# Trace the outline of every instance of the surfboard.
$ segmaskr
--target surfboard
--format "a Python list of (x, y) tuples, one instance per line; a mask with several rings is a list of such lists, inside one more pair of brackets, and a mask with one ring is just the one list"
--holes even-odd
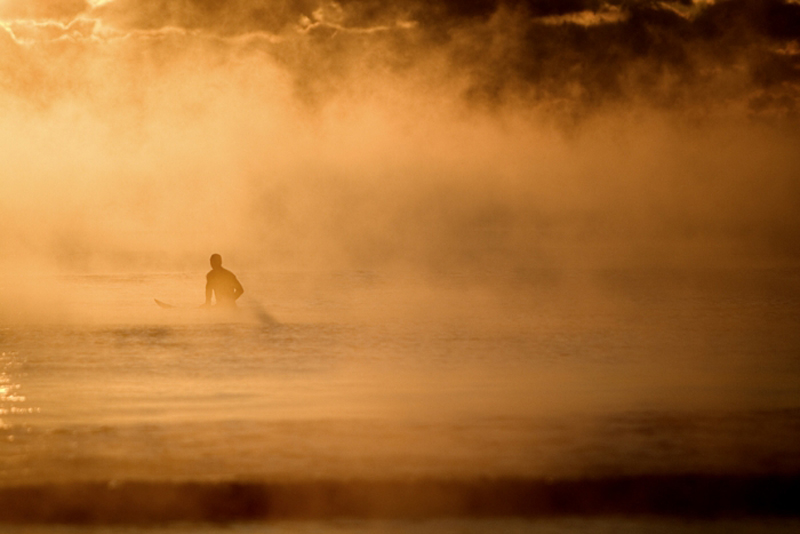
[(210, 307), (204, 306), (200, 306), (196, 308), (175, 305), (164, 302), (154, 298), (155, 303), (162, 309), (179, 310), (183, 313), (185, 311), (189, 311), (193, 309), (210, 311), (217, 314), (221, 313), (229, 316), (231, 313), (236, 314), (244, 313), (249, 315), (262, 324), (271, 325), (279, 325), (282, 324), (269, 314), (263, 307), (256, 303), (249, 303), (250, 305), (245, 308), (240, 308), (236, 307), (230, 308), (222, 308), (215, 306)]

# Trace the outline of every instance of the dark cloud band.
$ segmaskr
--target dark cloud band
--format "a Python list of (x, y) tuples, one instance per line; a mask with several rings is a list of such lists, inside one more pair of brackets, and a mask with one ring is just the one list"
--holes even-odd
[(445, 71), (434, 74), (431, 84), (455, 79), (467, 99), (495, 104), (518, 98), (538, 102), (559, 102), (578, 114), (605, 103), (638, 99), (664, 106), (699, 103), (716, 98), (750, 99), (751, 109), (796, 113), (800, 81), (800, 3), (793, 0), (720, 0), (716, 2), (635, 0), (422, 0), (343, 0), (335, 3), (316, 0), (114, 0), (92, 6), (84, 0), (66, 0), (62, 2), (5, 2), (0, 14), (4, 19), (57, 20), (61, 26), (5, 25), (13, 35), (50, 39), (61, 36), (88, 37), (85, 31), (76, 33), (68, 24), (74, 17), (93, 19), (120, 35), (163, 31), (187, 32), (240, 46), (242, 35), (272, 36), (263, 41), (265, 51), (296, 76), (301, 93), (322, 97), (355, 73), (363, 73), (365, 64), (399, 71), (424, 69), (432, 57), (442, 58)]

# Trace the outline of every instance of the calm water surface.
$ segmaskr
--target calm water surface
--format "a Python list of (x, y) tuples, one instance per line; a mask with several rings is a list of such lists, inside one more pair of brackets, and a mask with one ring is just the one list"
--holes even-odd
[(46, 526), (8, 527), (7, 534), (75, 534), (79, 532), (88, 532), (92, 534), (181, 534), (186, 533), (211, 534), (312, 534), (325, 533), (358, 534), (399, 534), (403, 533), (432, 534), (482, 534), (486, 533), (509, 534), (684, 534), (794, 534), (800, 525), (797, 520), (683, 521), (676, 520), (563, 518), (539, 520), (509, 519), (495, 519), (403, 521), (364, 521), (344, 520), (320, 522), (306, 521), (276, 522), (268, 524), (236, 524), (221, 526), (177, 525), (166, 527), (94, 527)]
[[(53, 288), (53, 305), (4, 315), (0, 336), (0, 485), (134, 481), (305, 481), (319, 479), (473, 479), (481, 477), (573, 478), (666, 473), (795, 474), (800, 470), (800, 273), (793, 269), (640, 271), (622, 270), (526, 273), (521, 280), (395, 279), (364, 272), (328, 274), (240, 273), (247, 291), (238, 314), (225, 315), (194, 308), (202, 299), (202, 273), (95, 275), (28, 280), (23, 283)], [(660, 532), (660, 523), (547, 522), (500, 522), (489, 528), (477, 520), (447, 523), (451, 531), (601, 532), (605, 531)], [(233, 529), (245, 532), (431, 530), (429, 523), (245, 525)], [(172, 311), (156, 307), (154, 297), (179, 305)], [(694, 532), (697, 527), (686, 523), (677, 531)]]

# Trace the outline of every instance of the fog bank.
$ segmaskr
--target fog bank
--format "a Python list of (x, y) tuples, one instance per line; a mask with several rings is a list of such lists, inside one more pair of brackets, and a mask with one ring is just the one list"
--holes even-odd
[(445, 273), (512, 273), (567, 266), (795, 263), (798, 257), (797, 57), (798, 4), (792, 1), (648, 2), (479, 2), (395, 3), (377, 6), (369, 2), (147, 2), (5, 2), (0, 12), (3, 196), (0, 202), (3, 268), (23, 271), (32, 265), (69, 272), (194, 269), (216, 251), (245, 269), (287, 270), (354, 269)]

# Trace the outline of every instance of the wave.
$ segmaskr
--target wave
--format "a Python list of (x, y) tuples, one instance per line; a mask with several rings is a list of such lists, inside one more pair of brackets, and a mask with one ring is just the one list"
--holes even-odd
[(236, 481), (210, 482), (164, 482), (160, 481), (88, 482), (0, 487), (0, 523), (125, 524), (144, 524), (178, 522), (219, 522), (282, 519), (383, 518), (466, 517), (592, 515), (655, 515), (710, 518), (758, 516), (800, 517), (800, 475), (648, 475), (574, 480), (506, 479), (456, 479), (271, 482)]

